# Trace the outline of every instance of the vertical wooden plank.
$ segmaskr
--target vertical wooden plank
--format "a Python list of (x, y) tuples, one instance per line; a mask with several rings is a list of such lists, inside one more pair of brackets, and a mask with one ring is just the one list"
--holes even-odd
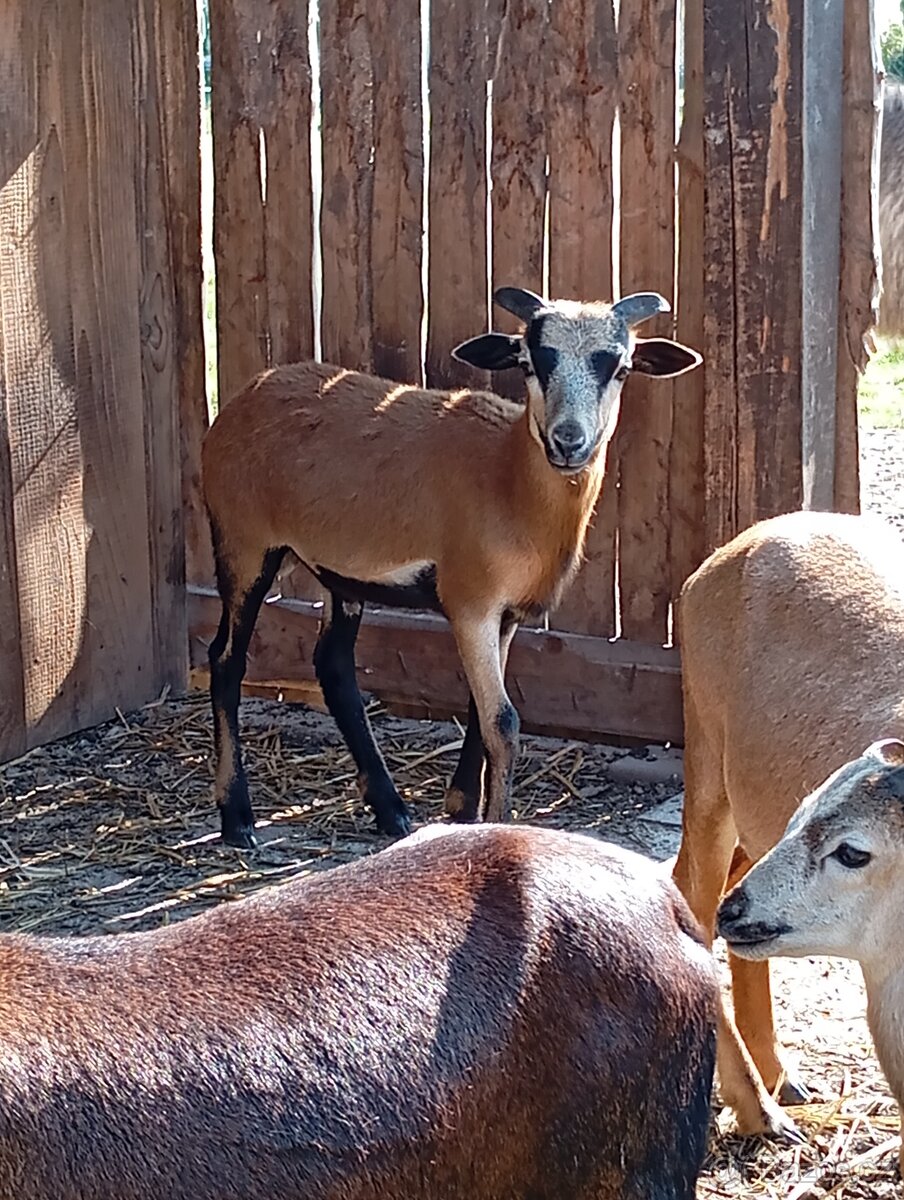
[(372, 324), (371, 223), (374, 181), (373, 158), (374, 136), (373, 88), (374, 68), (367, 0), (321, 0), (321, 73), (323, 160), (323, 196), (321, 220), (323, 266), (322, 348), (324, 360), (355, 369), (370, 370), (373, 362)]
[(372, 238), (372, 286), (373, 364), (376, 374), (406, 382), (423, 382), (421, 331), (423, 310), (422, 243), (424, 164), (421, 70), (420, 0), (394, 0), (378, 23), (372, 19), (373, 66), (374, 160)]
[[(0, 699), (0, 761), (17, 756), (26, 749), (25, 692), (17, 581), (18, 573), (13, 516), (13, 485), (10, 447), (9, 404), (16, 382), (15, 342), (11, 346), (4, 330), (5, 321), (17, 322), (18, 308), (12, 299), (9, 271), (16, 268), (8, 253), (12, 248), (6, 233), (16, 221), (15, 209), (21, 203), (20, 190), (26, 186), (19, 176), (37, 141), (37, 118), (33, 79), (26, 76), (25, 66), (36, 49), (28, 35), (31, 28), (23, 21), (19, 3), (0, 6), (0, 431)], [(15, 326), (10, 333), (15, 340)]]
[(138, 0), (83, 0), (60, 6), (62, 46), (63, 159), (69, 253), (69, 278), (77, 386), (77, 419), (84, 469), (82, 496), (84, 526), (88, 540), (84, 567), (88, 593), (78, 670), (73, 672), (72, 703), (61, 693), (55, 707), (66, 710), (67, 724), (74, 706), (79, 726), (108, 717), (114, 705), (131, 709), (154, 695), (154, 656), (150, 577), (145, 425), (139, 311), (141, 268), (136, 225), (137, 130), (134, 115), (135, 68), (132, 58), (132, 31), (138, 19)]
[(879, 162), (879, 122), (881, 87), (881, 68), (876, 34), (874, 6), (848, 0), (845, 7), (840, 290), (839, 299), (839, 339), (835, 452), (835, 507), (841, 511), (858, 512), (860, 508), (857, 397), (859, 378), (868, 361), (867, 338), (877, 319), (878, 287), (877, 254), (877, 174)]
[(312, 357), (314, 329), (312, 275), (313, 225), (311, 171), (311, 73), (307, 28), (308, 0), (270, 0), (269, 4), (256, 6), (262, 27), (262, 51), (256, 62), (262, 74), (260, 116), (266, 162), (266, 198), (264, 208), (264, 244), (266, 271), (269, 358), (272, 363), (289, 362)]
[(266, 276), (265, 231), (261, 170), (261, 134), (259, 114), (262, 38), (259, 42), (260, 6), (256, 0), (210, 0), (211, 100), (215, 182), (214, 205), (214, 251), (216, 263), (218, 396), (221, 405), (269, 363), (269, 321)]
[(194, 584), (213, 582), (213, 567), (209, 533), (201, 495), (200, 447), (207, 425), (206, 370), (203, 334), (203, 275), (201, 255), (201, 182), (199, 148), (200, 124), (200, 86), (197, 44), (197, 18), (194, 0), (157, 0), (155, 16), (157, 55), (157, 83), (163, 133), (161, 145), (165, 175), (166, 219), (173, 284), (175, 312), (173, 355), (177, 364), (178, 411), (182, 464), (182, 491), (186, 578)]
[[(551, 6), (545, 59), (547, 75), (546, 106), (549, 159), (549, 289), (551, 296), (610, 300), (613, 295), (612, 233), (613, 213), (612, 139), (617, 100), (618, 61), (614, 11), (611, 0), (556, 0)], [(550, 621), (557, 628), (609, 637), (615, 634), (615, 579), (618, 454), (616, 446), (609, 451), (606, 479), (588, 535), (584, 565)]]
[[(656, 290), (671, 300), (674, 292), (674, 256), (675, 0), (621, 0), (618, 25), (621, 150), (621, 293)], [(668, 464), (672, 419), (672, 384), (635, 375), (626, 384), (621, 421), (624, 443), (620, 466), (619, 513), (619, 582), (622, 631), (627, 638), (665, 643), (671, 584), (669, 565), (669, 481)], [(644, 326), (643, 335), (672, 332), (671, 318)]]
[(611, 0), (555, 0), (551, 5), (546, 60), (547, 82), (547, 134), (549, 154), (549, 244), (550, 295), (590, 299), (612, 299), (612, 223), (613, 219), (612, 134), (617, 101), (618, 61), (614, 11)]
[[(522, 286), (542, 294), (546, 179), (545, 69), (547, 58), (545, 43), (549, 16), (549, 0), (509, 0), (495, 29), (489, 51), (493, 82), (492, 100), (491, 197), (492, 227), (492, 288), (509, 285)], [(496, 373), (493, 382), (494, 390), (517, 399), (524, 398), (524, 372), (518, 370)], [(498, 309), (491, 314), (493, 327), (514, 333), (521, 327), (516, 318)]]
[(841, 202), (844, 0), (808, 0), (804, 8), (802, 130), (803, 192), (802, 273), (802, 504), (807, 509), (832, 510), (834, 499), (835, 439)]
[[(87, 602), (85, 559), (88, 537), (83, 514), (82, 469), (68, 293), (68, 221), (58, 124), (62, 115), (53, 69), (63, 50), (56, 4), (39, 11), (34, 6), (15, 4), (17, 27), (8, 48), (21, 57), (10, 82), (22, 95), (3, 97), (7, 114), (14, 105), (20, 112), (13, 125), (22, 135), (4, 172), (0, 203), (0, 305), (2, 309), (5, 395), (9, 434), (13, 535), (16, 549), (17, 605), (20, 621), (25, 745), (33, 745), (41, 723), (61, 691), (72, 701), (72, 680), (81, 652)], [(67, 728), (63, 714), (46, 724), (48, 738)]]
[(451, 351), (457, 343), (488, 328), (487, 294), (486, 181), (486, 88), (488, 75), (487, 0), (430, 0), (430, 142), (428, 308), (426, 375), (428, 386), (443, 387), (460, 385), (479, 386), (488, 382), (487, 375), (452, 360)]
[[(760, 518), (801, 507), (801, 269), (802, 195), (801, 95), (803, 0), (757, 0), (741, 16), (732, 0), (705, 0), (704, 69), (706, 84), (706, 295), (707, 417), (707, 522), (709, 535), (719, 542)], [(737, 417), (733, 429), (727, 429), (734, 408)]]
[[(178, 353), (178, 322), (173, 284), (167, 180), (164, 155), (163, 103), (159, 88), (165, 80), (161, 34), (159, 0), (141, 0), (133, 27), (134, 116), (137, 141), (135, 190), (136, 206), (136, 236), (141, 269), (139, 305), (145, 432), (146, 476), (149, 536), (150, 608), (154, 665), (152, 686), (156, 691), (166, 685), (180, 693), (186, 687), (188, 672), (185, 579), (185, 547), (182, 496), (182, 463), (179, 418), (182, 381)], [(191, 38), (192, 22), (189, 18), (185, 35)], [(200, 127), (195, 125), (196, 158)], [(200, 242), (194, 252), (200, 257)]]
[[(703, 0), (684, 0), (684, 100), (678, 148), (678, 243), (676, 336), (680, 341), (702, 351), (704, 344), (704, 197), (703, 146)], [(671, 593), (676, 598), (686, 578), (704, 559), (706, 552), (704, 504), (704, 380), (707, 364), (675, 380), (673, 387), (673, 412), (669, 467), (670, 543)]]

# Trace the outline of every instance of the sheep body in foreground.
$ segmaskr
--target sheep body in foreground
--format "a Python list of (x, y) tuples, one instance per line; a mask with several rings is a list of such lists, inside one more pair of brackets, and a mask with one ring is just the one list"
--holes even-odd
[(427, 831), (365, 860), (279, 887), (150, 933), (82, 939), (0, 936), (0, 1195), (21, 1200), (331, 1200), (562, 1200), (691, 1200), (705, 1145), (713, 1064), (716, 987), (712, 961), (678, 892), (654, 863), (592, 839), (522, 827), (485, 826)]

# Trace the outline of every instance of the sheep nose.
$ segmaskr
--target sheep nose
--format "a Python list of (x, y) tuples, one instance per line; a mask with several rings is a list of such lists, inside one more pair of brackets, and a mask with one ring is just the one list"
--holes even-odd
[(749, 907), (749, 900), (743, 888), (736, 888), (721, 903), (718, 914), (718, 923), (720, 928), (730, 926), (743, 919)]
[(586, 439), (583, 429), (575, 420), (567, 420), (562, 422), (550, 431), (550, 442), (555, 453), (566, 463), (581, 457), (586, 447)]

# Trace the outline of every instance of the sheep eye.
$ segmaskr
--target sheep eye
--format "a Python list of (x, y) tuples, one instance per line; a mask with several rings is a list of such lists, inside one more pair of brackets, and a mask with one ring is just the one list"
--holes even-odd
[(871, 854), (852, 846), (848, 843), (842, 842), (830, 856), (834, 858), (844, 867), (850, 869), (858, 869), (864, 867), (871, 859)]
[(628, 366), (623, 366), (617, 370), (614, 377), (616, 381), (622, 382), (628, 377), (629, 371)]

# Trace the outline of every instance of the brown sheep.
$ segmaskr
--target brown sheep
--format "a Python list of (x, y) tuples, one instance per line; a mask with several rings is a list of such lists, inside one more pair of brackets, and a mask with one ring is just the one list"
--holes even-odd
[[(875, 518), (802, 511), (758, 523), (717, 551), (686, 582), (678, 604), (685, 707), (685, 798), (682, 841), (673, 876), (700, 922), (711, 935), (720, 897), (778, 841), (800, 802), (830, 774), (878, 738), (904, 734), (904, 547), (894, 530)], [(742, 1132), (793, 1131), (791, 1123), (769, 1096), (776, 1091), (790, 1103), (806, 1098), (804, 1086), (788, 1078), (774, 1035), (768, 961), (749, 962), (730, 955), (735, 1022), (725, 1017), (719, 1033), (718, 1068), (723, 1098), (734, 1107)]]
[(484, 826), (435, 829), (348, 866), (290, 883), (149, 933), (77, 939), (0, 935), (0, 1196), (13, 1200), (535, 1200), (692, 1200), (705, 1147), (713, 1066), (717, 988), (712, 962), (689, 911), (666, 875), (646, 859), (589, 838), (529, 828)]
[[(743, 882), (724, 899), (719, 909), (718, 929), (736, 955), (755, 961), (775, 955), (838, 955), (857, 960), (862, 966), (868, 1002), (867, 1017), (878, 1057), (899, 1106), (904, 1107), (904, 947), (901, 936), (904, 887), (904, 742), (885, 738), (866, 748), (863, 754), (837, 771), (800, 806), (778, 844), (744, 877)], [(904, 1144), (899, 1148), (899, 1165), (904, 1175)]]
[(504, 688), (507, 652), (521, 617), (554, 606), (580, 562), (585, 534), (602, 484), (607, 445), (616, 427), (622, 384), (631, 371), (670, 377), (698, 365), (700, 355), (665, 338), (637, 339), (634, 327), (669, 307), (657, 294), (636, 294), (610, 305), (545, 300), (518, 288), (497, 291), (496, 301), (526, 322), (523, 336), (486, 333), (456, 348), (456, 357), (488, 371), (522, 366), (528, 382), (526, 406), (486, 392), (426, 390), (323, 364), (286, 365), (264, 373), (228, 404), (205, 436), (202, 485), (210, 518), (223, 611), (218, 632), (209, 649), (216, 752), (216, 793), (224, 842), (254, 846), (253, 816), (239, 742), (238, 709), (247, 649), (259, 609), (287, 550), (292, 549), (331, 593), (313, 660), (323, 694), (356, 762), (362, 792), (384, 834), (408, 832), (409, 816), (373, 738), (355, 678), (354, 646), (365, 602), (432, 609), (449, 618), (472, 695), (466, 738), (447, 798), (447, 810), (468, 821), (478, 818), (486, 759), (486, 818), (506, 819), (519, 732), (519, 718)]

